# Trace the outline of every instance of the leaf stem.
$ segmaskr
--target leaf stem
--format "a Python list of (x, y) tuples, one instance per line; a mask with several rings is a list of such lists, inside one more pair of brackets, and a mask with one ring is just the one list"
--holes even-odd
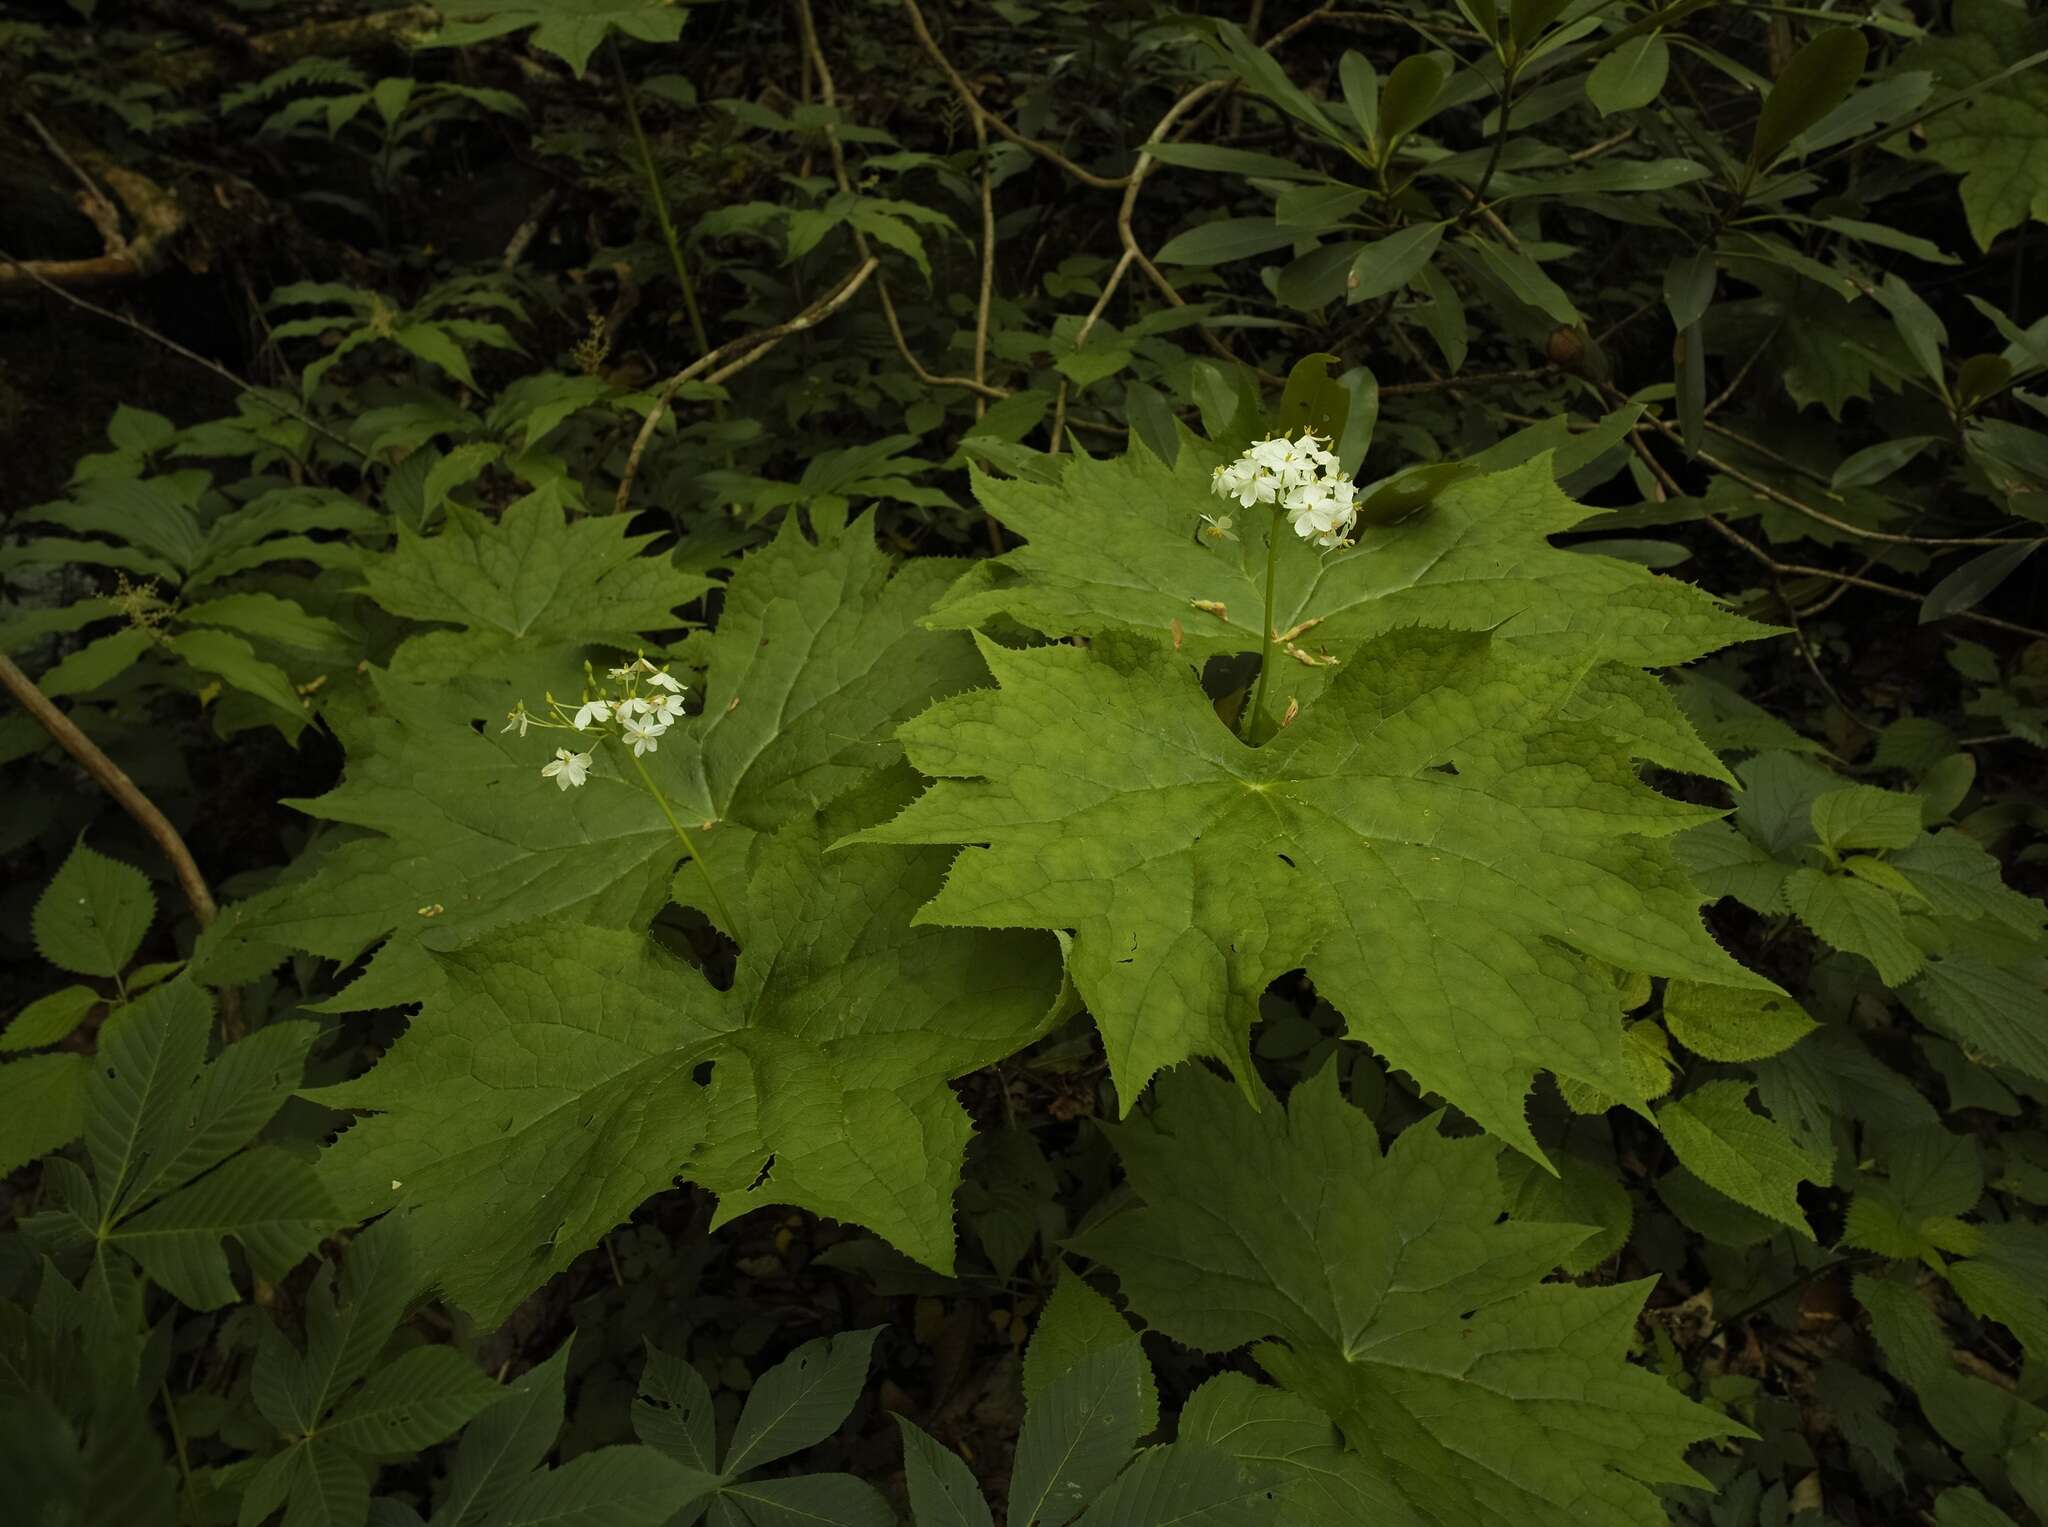
[(739, 926), (724, 904), (708, 864), (675, 814), (666, 797), (650, 775), (639, 755), (627, 750), (627, 755), (690, 858), (699, 865), (712, 907), (724, 929), (737, 943), (739, 939)]
[(1276, 505), (1268, 529), (1268, 564), (1265, 584), (1260, 668), (1252, 699), (1241, 725), (1241, 735), (1247, 743), (1257, 745), (1257, 734), (1264, 711), (1272, 664), (1272, 648), (1275, 642), (1275, 609), (1281, 525), (1281, 512)]
[(172, 1397), (166, 1381), (160, 1384), (159, 1389), (167, 1423), (173, 1437), (181, 1485), (189, 1503), (196, 1512), (199, 1502), (194, 1492), (186, 1442), (183, 1431), (176, 1414)]

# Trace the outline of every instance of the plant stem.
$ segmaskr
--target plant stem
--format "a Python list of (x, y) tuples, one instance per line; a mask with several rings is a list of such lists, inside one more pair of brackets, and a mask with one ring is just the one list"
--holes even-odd
[(1274, 644), (1278, 554), (1281, 541), (1281, 512), (1275, 507), (1268, 529), (1268, 561), (1261, 629), (1262, 639), (1260, 668), (1251, 703), (1246, 712), (1241, 728), (1241, 734), (1246, 742), (1256, 745), (1259, 726), (1263, 716), (1272, 664), (1272, 649)]
[(1455, 221), (1461, 226), (1484, 207), (1484, 199), (1501, 161), (1510, 132), (1510, 119), (1518, 66), (1503, 63), (1503, 75), (1500, 99), (1500, 114), (1490, 154), (1481, 176), (1472, 193), (1471, 201)]
[(1880, 1255), (1873, 1253), (1861, 1253), (1817, 1263), (1761, 1298), (1753, 1301), (1715, 1324), (1709, 1334), (1713, 1335), (1738, 1324), (1782, 1298), (1829, 1274), (1883, 1260)]
[(636, 97), (615, 38), (609, 44), (615, 69), (619, 78), (624, 105), (649, 190), (652, 206), (678, 279), (697, 352), (701, 355), (710, 348), (694, 287), (677, 235), (664, 189), (637, 108)]
[(723, 928), (738, 943), (740, 927), (725, 906), (707, 862), (695, 846), (689, 834), (679, 821), (665, 796), (647, 770), (640, 756), (628, 751), (628, 755), (641, 778), (690, 858), (698, 864), (702, 872), (708, 897)]
[(172, 1397), (166, 1381), (160, 1384), (160, 1394), (168, 1426), (173, 1436), (182, 1489), (185, 1493), (188, 1501), (196, 1511), (198, 1504), (193, 1488), (186, 1441), (177, 1417)]

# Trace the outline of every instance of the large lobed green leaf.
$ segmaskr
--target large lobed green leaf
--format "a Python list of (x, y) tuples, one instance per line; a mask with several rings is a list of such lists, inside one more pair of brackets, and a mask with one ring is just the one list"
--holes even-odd
[(1952, 35), (1923, 38), (1902, 55), (1902, 69), (1931, 68), (1944, 92), (1970, 90), (1973, 95), (1961, 105), (1931, 117), (1922, 128), (1928, 153), (1944, 167), (1962, 177), (1958, 189), (1967, 222), (1980, 247), (1987, 250), (1999, 235), (2031, 219), (2048, 218), (2048, 176), (2039, 151), (2044, 133), (2048, 133), (2048, 80), (2037, 67), (2004, 79), (1993, 79), (2043, 45), (2041, 29), (2025, 10), (1989, 0), (1956, 0)]
[[(1298, 644), (1308, 653), (1344, 658), (1374, 636), (1414, 624), (1497, 631), (1507, 641), (1543, 652), (1589, 656), (1617, 667), (1600, 675), (1602, 689), (1626, 688), (1637, 707), (1656, 714), (1658, 762), (1714, 775), (1720, 769), (1643, 669), (1681, 663), (1768, 630), (1731, 614), (1699, 588), (1614, 559), (1564, 550), (1548, 541), (1594, 513), (1557, 489), (1548, 456), (1453, 484), (1426, 507), (1394, 525), (1363, 527), (1355, 548), (1323, 554), (1283, 529), (1273, 628), (1282, 635), (1304, 626)], [(1025, 545), (966, 573), (933, 616), (933, 623), (965, 628), (1006, 616), (1053, 638), (1137, 630), (1162, 638), (1178, 623), (1182, 648), (1197, 658), (1259, 651), (1267, 564), (1267, 509), (1240, 509), (1210, 493), (1210, 453), (1188, 440), (1170, 467), (1140, 448), (1113, 460), (1069, 459), (1057, 483), (976, 477), (976, 493), (989, 513), (1026, 539)], [(1308, 701), (1321, 689), (1323, 669), (1289, 663), (1278, 691)], [(1203, 540), (1200, 515), (1229, 512), (1235, 540)]]
[(641, 632), (677, 627), (676, 608), (704, 596), (716, 586), (710, 579), (678, 568), (670, 557), (642, 555), (655, 536), (630, 536), (621, 515), (569, 521), (561, 505), (534, 494), (513, 505), (496, 521), (459, 506), (450, 506), (447, 524), (434, 536), (420, 536), (400, 521), (397, 549), (366, 564), (366, 592), (387, 611), (417, 620), (464, 626), (478, 651), (509, 643), (594, 643), (630, 649)]
[(371, 1110), (325, 1156), (325, 1177), (355, 1214), (403, 1205), (452, 1298), (493, 1319), (680, 1176), (724, 1195), (721, 1219), (764, 1203), (788, 1203), (864, 1224), (926, 1263), (950, 1270), (954, 1251), (952, 1204), (971, 1127), (945, 1082), (1011, 1053), (1044, 1031), (1060, 991), (1058, 948), (1041, 936), (911, 926), (911, 913), (940, 886), (946, 855), (867, 847), (827, 856), (827, 837), (902, 800), (902, 786), (885, 780), (817, 820), (798, 820), (760, 844), (747, 897), (749, 938), (729, 992), (636, 933), (573, 925), (525, 924), (439, 958), (446, 977), (398, 1042), (370, 1074), (318, 1094), (328, 1104)]
[(999, 687), (939, 703), (902, 730), (912, 763), (940, 781), (897, 819), (861, 835), (861, 842), (968, 844), (922, 920), (956, 926), (1073, 929), (1071, 972), (1100, 1029), (1127, 1110), (1155, 1071), (1200, 1054), (1216, 1057), (1249, 1082), (1247, 1039), (1260, 995), (1274, 978), (1303, 966), (1360, 1040), (1532, 1156), (1523, 1100), (1537, 1072), (1546, 1069), (1626, 1100), (1641, 1095), (1623, 1061), (1621, 1011), (1613, 982), (1592, 965), (1772, 990), (1729, 958), (1701, 926), (1698, 895), (1662, 840), (1708, 814), (1653, 793), (1634, 776), (1624, 741), (1594, 722), (1565, 716), (1587, 662), (1539, 656), (1484, 634), (1407, 629), (1358, 648), (1320, 701), (1264, 747), (1248, 748), (1219, 720), (1183, 656), (1127, 638), (1017, 652), (983, 644)]
[(1144, 1208), (1111, 1217), (1079, 1238), (1076, 1248), (1110, 1265), (1139, 1314), (1171, 1338), (1213, 1352), (1256, 1342), (1254, 1357), (1283, 1386), (1333, 1417), (1373, 1478), (1396, 1490), (1417, 1518), (1449, 1527), (1649, 1527), (1666, 1519), (1651, 1486), (1704, 1483), (1682, 1458), (1690, 1443), (1743, 1430), (1625, 1360), (1647, 1282), (1588, 1289), (1541, 1281), (1589, 1232), (1586, 1227), (1509, 1220), (1492, 1141), (1443, 1137), (1435, 1120), (1410, 1127), (1382, 1154), (1372, 1121), (1341, 1097), (1328, 1067), (1280, 1106), (1254, 1111), (1200, 1070), (1162, 1080), (1151, 1119), (1114, 1127), (1115, 1142)]
[[(383, 941), (364, 973), (330, 1005), (348, 1011), (419, 1000), (439, 979), (428, 950), (453, 951), (518, 922), (543, 917), (624, 927), (657, 908), (681, 851), (661, 811), (630, 768), (603, 750), (587, 786), (565, 795), (538, 772), (559, 732), (520, 736), (502, 731), (506, 714), (521, 701), (537, 707), (544, 689), (572, 699), (581, 681), (580, 649), (560, 643), (603, 639), (629, 643), (636, 621), (654, 629), (679, 585), (582, 614), (564, 608), (588, 591), (557, 581), (545, 606), (518, 614), (531, 648), (483, 662), (513, 615), (482, 574), (518, 549), (512, 530), (467, 526), (444, 553), (463, 599), (435, 603), (439, 564), (414, 540), (385, 562), (407, 595), (382, 594), (411, 613), (471, 622), (449, 642), (414, 637), (388, 672), (373, 672), (369, 706), (330, 712), (351, 759), (342, 786), (315, 801), (295, 803), (315, 816), (369, 830), (329, 850), (311, 873), (231, 908), (201, 946), (202, 970), (255, 972), (295, 948), (347, 963)], [(894, 571), (862, 521), (819, 545), (792, 528), (748, 559), (730, 587), (719, 629), (709, 640), (704, 712), (670, 731), (646, 764), (722, 872), (743, 876), (748, 836), (825, 802), (901, 755), (889, 735), (898, 719), (979, 679), (980, 667), (967, 638), (917, 625), (958, 565), (929, 558)]]

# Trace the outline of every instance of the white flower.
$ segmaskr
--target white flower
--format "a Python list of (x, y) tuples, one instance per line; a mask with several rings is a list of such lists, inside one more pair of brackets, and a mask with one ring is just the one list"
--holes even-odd
[(1214, 516), (1203, 513), (1200, 517), (1205, 526), (1200, 533), (1204, 539), (1214, 542), (1238, 539), (1232, 528), (1233, 520), (1230, 515)]
[(678, 696), (684, 692), (684, 686), (672, 677), (664, 670), (656, 670), (649, 675), (647, 682), (651, 685)]
[(526, 735), (531, 719), (525, 711), (522, 702), (517, 708), (508, 714), (508, 721), (505, 727), (501, 729), (501, 734), (516, 729), (521, 739)]
[(607, 670), (609, 677), (617, 681), (623, 682), (633, 676), (636, 671), (634, 664), (628, 664)]
[[(1272, 504), (1289, 517), (1294, 533), (1324, 549), (1348, 545), (1357, 514), (1355, 487), (1324, 438), (1305, 432), (1297, 438), (1271, 437), (1254, 443), (1238, 459), (1215, 469), (1211, 490), (1248, 508), (1256, 504)], [(1204, 516), (1203, 538), (1217, 541), (1229, 537), (1229, 519)]]
[(684, 715), (684, 701), (679, 693), (663, 694), (654, 700), (651, 713), (664, 729), (669, 724), (682, 720)]
[(600, 723), (610, 718), (611, 710), (610, 702), (602, 699), (585, 700), (574, 716), (572, 724), (578, 730), (585, 730), (594, 722)]
[(635, 715), (650, 713), (656, 709), (654, 702), (640, 697), (630, 697), (618, 702), (616, 706), (617, 717), (623, 723)]
[(659, 737), (666, 728), (665, 724), (656, 724), (628, 718), (621, 722), (624, 739), (630, 742), (635, 757), (656, 751)]
[(585, 781), (593, 758), (590, 752), (572, 753), (565, 749), (557, 749), (555, 760), (544, 766), (541, 772), (544, 777), (555, 777), (559, 789), (565, 791), (574, 786), (581, 786)]
[(1282, 472), (1293, 466), (1296, 460), (1297, 448), (1294, 442), (1284, 437), (1269, 437), (1256, 443), (1247, 450), (1241, 460), (1246, 460), (1256, 467), (1267, 471)]

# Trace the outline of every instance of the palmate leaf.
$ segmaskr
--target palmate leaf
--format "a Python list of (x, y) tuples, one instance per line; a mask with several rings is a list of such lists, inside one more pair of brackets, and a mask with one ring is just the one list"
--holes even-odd
[(400, 521), (397, 549), (366, 564), (366, 591), (387, 611), (422, 621), (464, 626), (479, 649), (511, 643), (596, 643), (630, 650), (641, 632), (680, 625), (675, 609), (700, 598), (716, 586), (709, 578), (677, 568), (670, 557), (641, 555), (654, 536), (628, 536), (622, 516), (584, 518), (570, 523), (560, 505), (536, 493), (514, 504), (496, 521), (459, 506), (450, 506), (447, 525), (435, 536), (419, 536)]
[[(1958, 190), (1972, 234), (1984, 250), (2002, 233), (2031, 219), (2048, 218), (2048, 177), (2035, 150), (2048, 124), (2048, 83), (2037, 68), (1988, 86), (1963, 105), (1932, 117), (1922, 126), (1928, 153), (1945, 168), (1962, 176)], [(2042, 45), (2039, 29), (2025, 12), (1988, 0), (1959, 0), (1953, 15), (1953, 35), (1925, 38), (1906, 50), (1898, 62), (1901, 69), (1932, 69), (1944, 93), (1981, 85)]]
[(675, 42), (689, 13), (673, 0), (443, 0), (436, 6), (447, 20), (442, 30), (427, 41), (427, 46), (466, 46), (532, 27), (532, 45), (565, 60), (580, 78), (591, 55), (612, 26), (631, 39), (660, 43)]
[(940, 703), (902, 730), (912, 763), (940, 782), (895, 820), (861, 835), (862, 842), (969, 844), (922, 921), (957, 926), (1073, 929), (1071, 973), (1098, 1026), (1127, 1111), (1154, 1071), (1200, 1054), (1219, 1058), (1249, 1084), (1247, 1039), (1261, 993), (1274, 978), (1302, 965), (1358, 1038), (1521, 1150), (1538, 1154), (1522, 1110), (1535, 1073), (1545, 1068), (1625, 1100), (1641, 1096), (1625, 1065), (1616, 989), (1583, 956), (1623, 969), (1775, 991), (1727, 957), (1700, 924), (1697, 894), (1661, 840), (1707, 814), (1653, 793), (1634, 776), (1621, 741), (1591, 722), (1563, 717), (1584, 664), (1523, 654), (1484, 634), (1412, 630), (1381, 637), (1353, 654), (1323, 698), (1263, 748), (1245, 747), (1218, 718), (1182, 657), (1131, 639), (1018, 651), (983, 645), (999, 687)]
[(237, 1298), (222, 1240), (238, 1240), (259, 1277), (279, 1280), (341, 1220), (307, 1164), (276, 1149), (245, 1149), (298, 1083), (316, 1030), (308, 1023), (276, 1022), (204, 1061), (213, 1012), (205, 994), (183, 974), (115, 1012), (101, 1029), (94, 1061), (83, 1073), (81, 1127), (92, 1177), (69, 1161), (53, 1161), (49, 1204), (27, 1222), (31, 1235), (50, 1249), (91, 1246), (95, 1283), (133, 1275), (129, 1255), (161, 1286), (195, 1310), (216, 1308)]
[(1423, 1520), (1360, 1453), (1347, 1449), (1334, 1423), (1316, 1405), (1290, 1392), (1259, 1384), (1243, 1373), (1223, 1373), (1204, 1383), (1190, 1398), (1177, 1423), (1180, 1439), (1207, 1443), (1249, 1467), (1266, 1466), (1276, 1475), (1281, 1496), (1280, 1521), (1291, 1527), (1351, 1527), (1362, 1522), (1378, 1527), (1422, 1527)]
[(714, 1466), (715, 1426), (708, 1386), (691, 1365), (651, 1349), (632, 1414), (635, 1433), (683, 1476), (698, 1481), (700, 1495), (711, 1495), (709, 1521), (734, 1527), (799, 1527), (825, 1521), (844, 1527), (895, 1527), (895, 1516), (874, 1486), (846, 1474), (818, 1474), (743, 1483), (741, 1477), (826, 1440), (840, 1429), (865, 1386), (877, 1328), (807, 1341), (756, 1381), (735, 1424), (722, 1464)]
[(480, 1527), (539, 1470), (556, 1443), (565, 1415), (565, 1374), (572, 1343), (565, 1341), (552, 1356), (517, 1381), (464, 1429), (449, 1469), (446, 1492), (431, 1519), (432, 1527)]
[[(1718, 775), (1721, 767), (1696, 739), (1661, 686), (1639, 670), (1685, 662), (1768, 630), (1731, 614), (1698, 588), (1621, 561), (1559, 549), (1547, 541), (1593, 514), (1557, 489), (1546, 456), (1516, 467), (1454, 484), (1424, 510), (1395, 525), (1363, 528), (1355, 549), (1322, 554), (1283, 528), (1273, 624), (1280, 634), (1313, 623), (1298, 639), (1303, 650), (1342, 658), (1376, 635), (1415, 623), (1497, 631), (1504, 639), (1546, 652), (1591, 656), (1616, 665), (1600, 675), (1606, 690), (1623, 690), (1659, 724), (1629, 741), (1665, 765)], [(941, 604), (932, 622), (965, 629), (1004, 615), (1054, 638), (1135, 630), (1162, 637), (1178, 621), (1184, 649), (1197, 658), (1261, 650), (1268, 509), (1240, 509), (1212, 495), (1208, 469), (1214, 457), (1189, 439), (1170, 468), (1142, 449), (1113, 460), (1071, 459), (1057, 484), (977, 476), (975, 491), (988, 512), (1028, 542), (1005, 556), (976, 564)], [(1310, 702), (1328, 670), (1288, 664), (1279, 692)], [(1199, 539), (1200, 515), (1228, 511), (1238, 539), (1210, 544)]]
[(1704, 1483), (1682, 1460), (1688, 1444), (1742, 1430), (1624, 1359), (1646, 1282), (1587, 1289), (1540, 1281), (1587, 1229), (1505, 1219), (1496, 1145), (1482, 1138), (1446, 1139), (1432, 1121), (1412, 1126), (1382, 1155), (1372, 1121), (1343, 1100), (1328, 1067), (1278, 1105), (1253, 1112), (1218, 1079), (1190, 1070), (1162, 1082), (1152, 1119), (1114, 1127), (1115, 1142), (1144, 1208), (1113, 1217), (1079, 1237), (1075, 1248), (1110, 1265), (1139, 1314), (1174, 1340), (1216, 1352), (1258, 1341), (1253, 1355), (1284, 1387), (1332, 1416), (1371, 1472), (1401, 1495), (1416, 1518), (1448, 1527), (1648, 1527), (1666, 1519), (1651, 1485)]
[[(630, 770), (602, 750), (589, 784), (565, 796), (538, 772), (549, 748), (501, 729), (508, 710), (548, 689), (573, 698), (581, 666), (569, 648), (481, 665), (457, 652), (454, 676), (441, 670), (445, 647), (431, 636), (410, 641), (391, 671), (372, 674), (373, 709), (329, 712), (351, 758), (342, 786), (301, 809), (376, 833), (336, 846), (311, 875), (229, 908), (200, 947), (201, 971), (259, 971), (293, 948), (347, 962), (384, 940), (364, 974), (330, 1003), (344, 1012), (420, 1000), (439, 980), (427, 949), (454, 950), (517, 922), (547, 916), (623, 927), (657, 907), (681, 850), (659, 808)], [(791, 528), (746, 561), (729, 588), (719, 629), (710, 639), (703, 713), (672, 729), (646, 764), (722, 873), (743, 878), (750, 834), (830, 799), (901, 754), (889, 736), (896, 722), (935, 698), (978, 683), (982, 669), (967, 638), (917, 625), (959, 564), (925, 558), (893, 572), (863, 520), (820, 545)], [(530, 626), (560, 641), (579, 629), (558, 594)], [(655, 620), (653, 603), (632, 618)]]
[(971, 1127), (945, 1082), (1016, 1051), (1049, 1024), (1061, 989), (1057, 947), (1039, 935), (912, 927), (911, 913), (937, 890), (947, 867), (944, 853), (867, 847), (826, 855), (826, 841), (902, 801), (908, 782), (882, 780), (815, 821), (799, 820), (761, 843), (747, 899), (749, 939), (728, 993), (634, 932), (529, 924), (441, 958), (447, 978), (383, 1061), (365, 1077), (319, 1093), (323, 1102), (373, 1110), (326, 1154), (323, 1175), (356, 1214), (405, 1205), (450, 1295), (489, 1320), (681, 1176), (723, 1195), (720, 1220), (764, 1203), (788, 1203), (869, 1226), (909, 1254), (950, 1271), (954, 1248), (952, 1201)]

